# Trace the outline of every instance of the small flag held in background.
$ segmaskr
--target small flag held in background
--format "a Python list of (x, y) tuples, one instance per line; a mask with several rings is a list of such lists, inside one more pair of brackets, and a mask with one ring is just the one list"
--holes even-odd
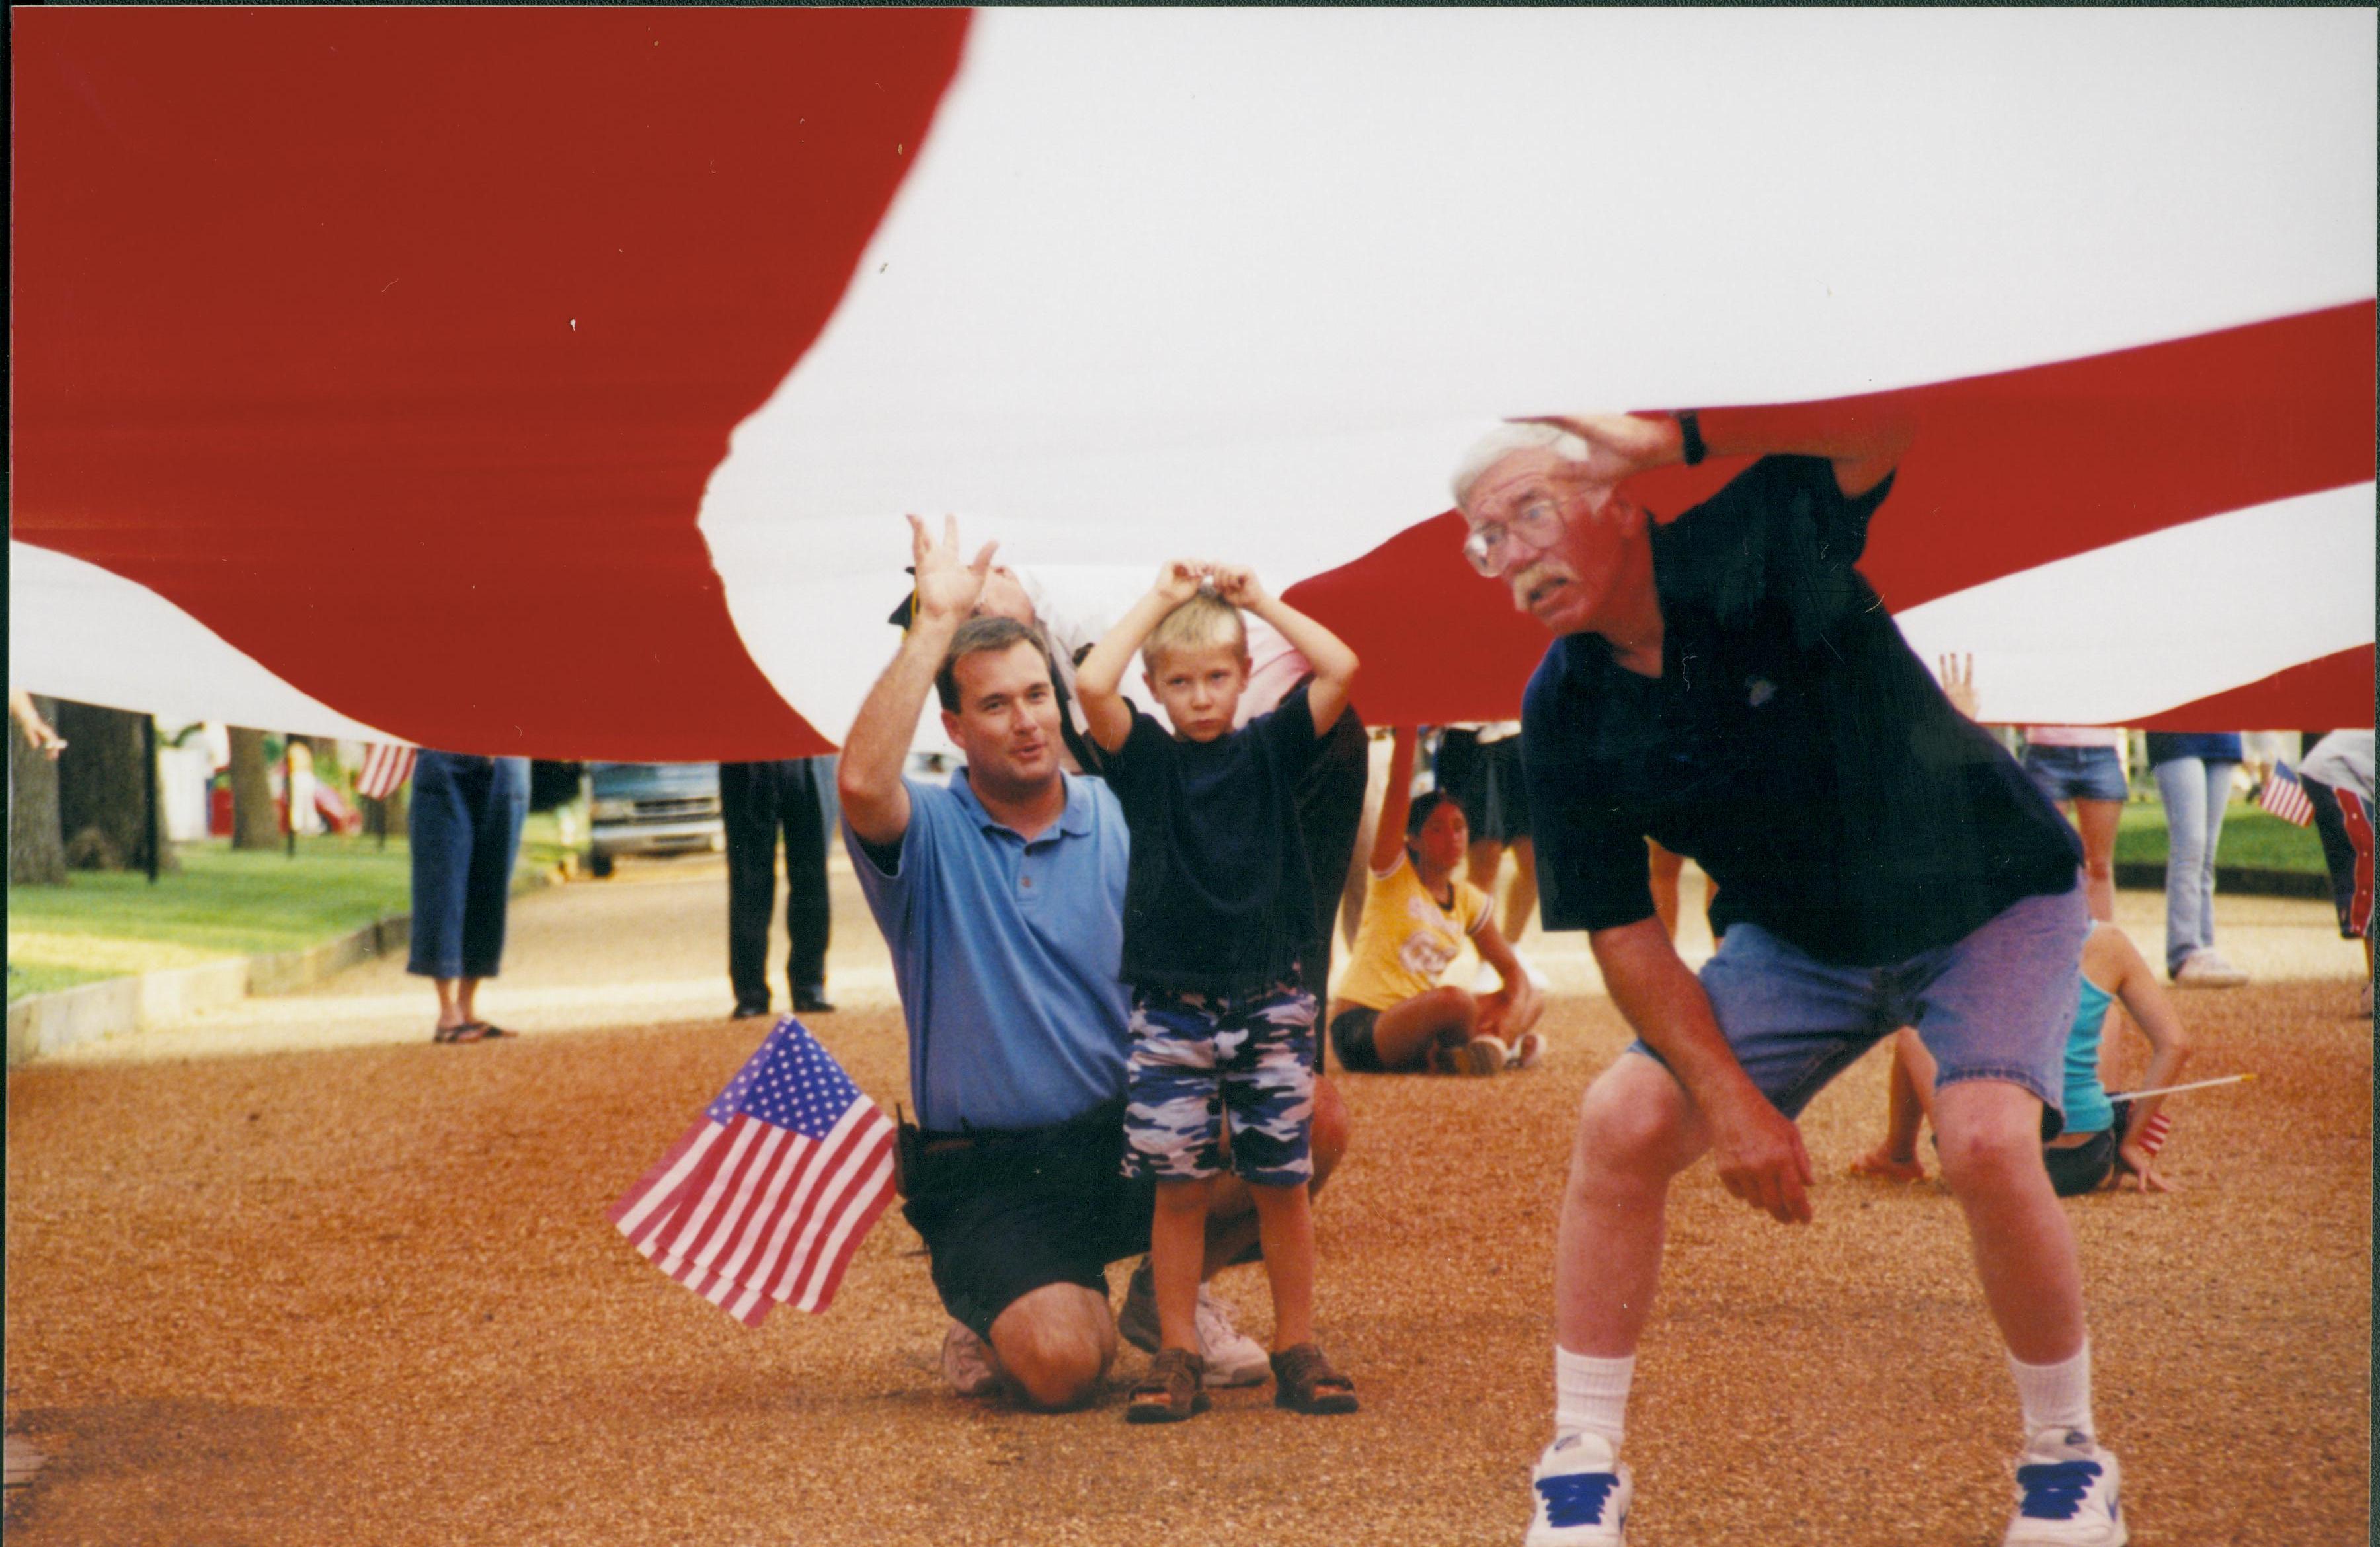
[(409, 746), (374, 743), (370, 745), (366, 752), (357, 783), (358, 796), (376, 800), (385, 800), (410, 776), (417, 758), (417, 749)]
[(815, 1313), (828, 1308), (856, 1246), (893, 1197), (893, 1126), (797, 1020), (785, 1016), (695, 1125), (606, 1216), (655, 1266), (751, 1327), (781, 1302)]
[(2313, 813), (2311, 800), (2295, 773), (2286, 764), (2277, 762), (2258, 791), (2257, 803), (2262, 809), (2295, 825), (2305, 826), (2311, 823)]

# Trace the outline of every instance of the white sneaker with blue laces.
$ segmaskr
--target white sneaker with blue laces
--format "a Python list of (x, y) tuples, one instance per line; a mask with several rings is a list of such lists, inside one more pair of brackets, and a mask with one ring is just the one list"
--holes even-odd
[(1524, 1547), (1623, 1547), (1623, 1529), (1633, 1493), (1630, 1470), (1617, 1463), (1613, 1444), (1598, 1432), (1583, 1431), (1559, 1435), (1541, 1456), (1533, 1472), (1535, 1513)]
[(2050, 1429), (2035, 1433), (2019, 1460), (2016, 1476), (2021, 1503), (2004, 1538), (2004, 1547), (2123, 1547), (2130, 1538), (2119, 1505), (2119, 1469), (2115, 1456), (2080, 1430)]

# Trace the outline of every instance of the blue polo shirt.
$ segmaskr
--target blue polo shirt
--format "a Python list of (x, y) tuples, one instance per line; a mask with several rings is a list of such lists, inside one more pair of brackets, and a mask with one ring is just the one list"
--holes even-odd
[(897, 852), (874, 851), (844, 822), (844, 841), (878, 925), (890, 946), (908, 1031), (912, 1098), (920, 1125), (932, 1130), (1038, 1128), (1065, 1121), (1123, 1096), (1129, 995), (1119, 977), (1130, 840), (1115, 795), (1099, 780), (1065, 775), (1066, 803), (1060, 821), (1030, 842), (993, 818), (974, 796), (962, 768), (945, 788), (905, 779), (913, 813)]

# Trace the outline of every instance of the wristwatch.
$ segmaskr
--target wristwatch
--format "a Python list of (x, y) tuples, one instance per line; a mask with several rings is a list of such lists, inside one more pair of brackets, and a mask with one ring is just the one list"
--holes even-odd
[(1707, 447), (1700, 432), (1697, 410), (1687, 409), (1674, 411), (1672, 416), (1681, 428), (1682, 442), (1682, 461), (1689, 467), (1697, 466), (1706, 458)]

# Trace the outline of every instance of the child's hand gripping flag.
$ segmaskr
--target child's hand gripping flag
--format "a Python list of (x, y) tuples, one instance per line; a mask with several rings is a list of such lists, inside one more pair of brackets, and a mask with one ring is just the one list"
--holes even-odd
[(890, 1202), (893, 1193), (893, 1127), (797, 1020), (783, 1017), (692, 1129), (607, 1213), (609, 1218), (654, 1265), (748, 1325), (756, 1326), (778, 1301), (814, 1312), (825, 1310), (859, 1241)]

